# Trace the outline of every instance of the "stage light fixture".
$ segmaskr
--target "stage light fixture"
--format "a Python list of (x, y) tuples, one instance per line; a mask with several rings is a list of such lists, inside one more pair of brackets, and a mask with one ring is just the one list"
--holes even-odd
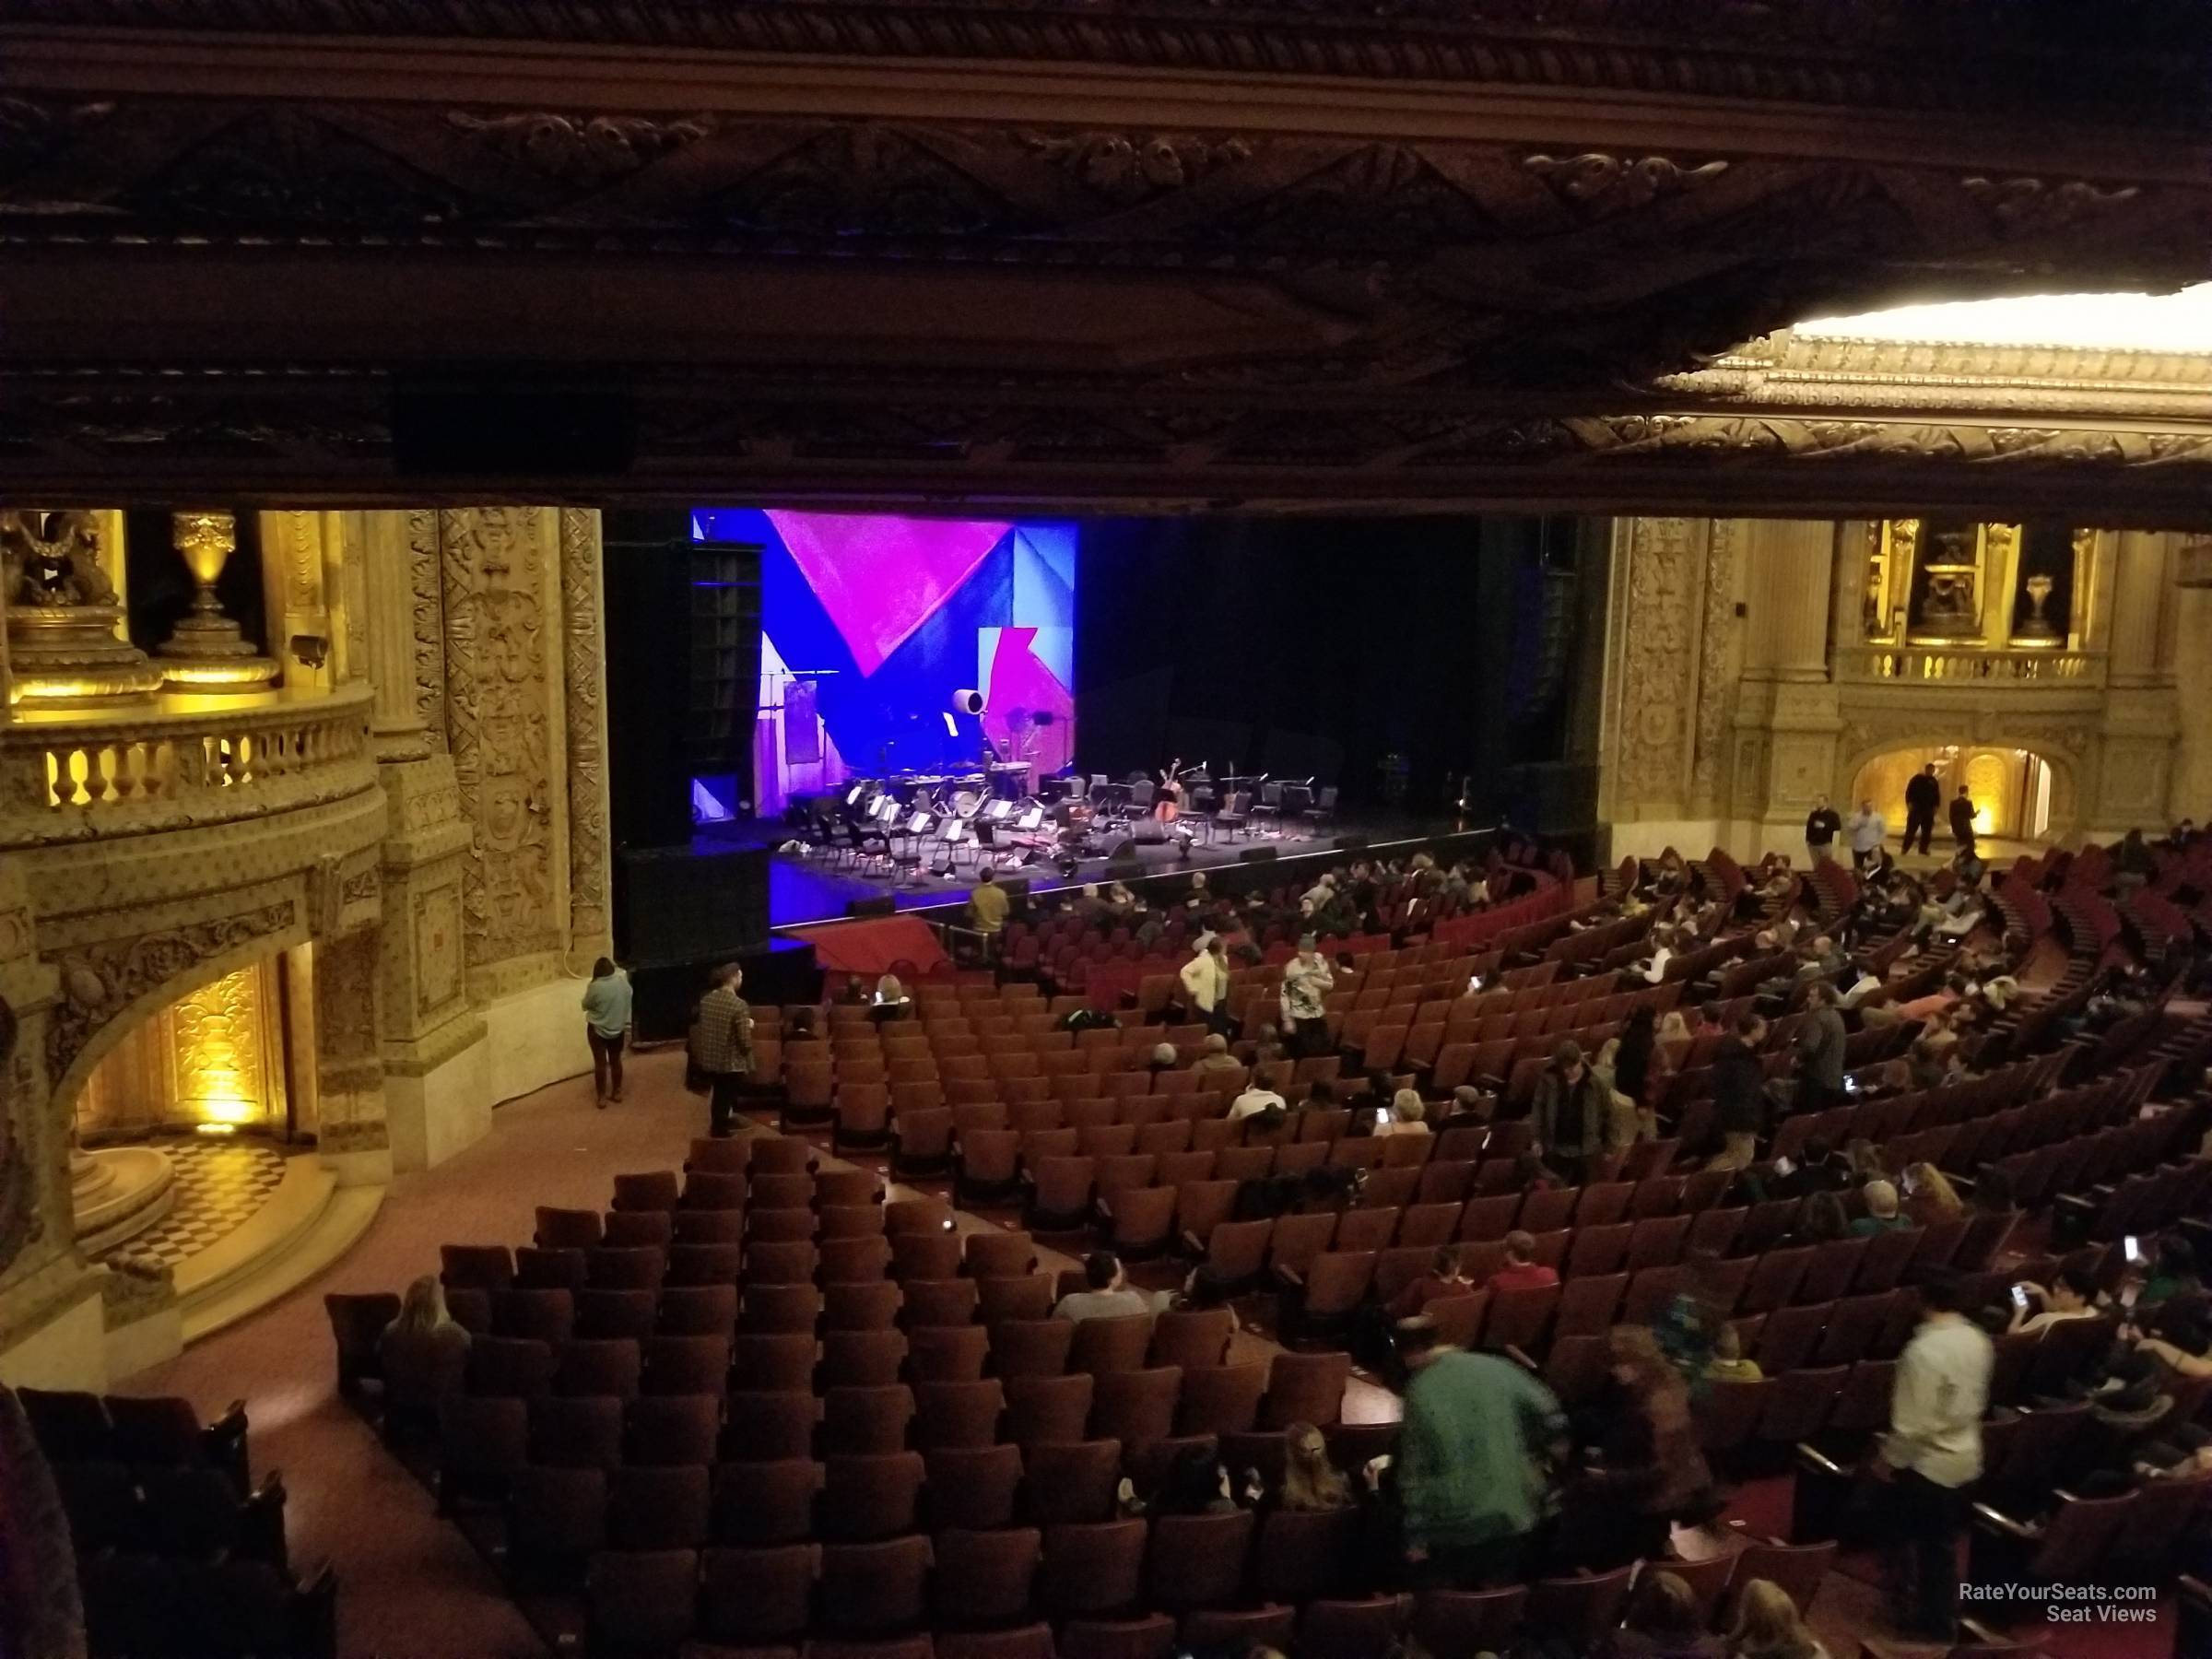
[(962, 688), (954, 693), (950, 706), (954, 714), (979, 715), (984, 712), (986, 699), (979, 689)]

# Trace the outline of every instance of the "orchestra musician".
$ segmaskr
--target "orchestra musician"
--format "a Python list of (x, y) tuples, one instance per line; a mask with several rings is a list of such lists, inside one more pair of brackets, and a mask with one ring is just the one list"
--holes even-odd
[(1181, 764), (1179, 756), (1160, 775), (1160, 782), (1155, 796), (1151, 816), (1159, 822), (1171, 825), (1180, 817), (1182, 786), (1178, 777)]

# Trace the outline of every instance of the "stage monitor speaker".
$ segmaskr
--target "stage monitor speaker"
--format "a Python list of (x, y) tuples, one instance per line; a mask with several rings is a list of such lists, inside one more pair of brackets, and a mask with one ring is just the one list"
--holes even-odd
[(1364, 852), (1369, 848), (1369, 837), (1360, 833), (1347, 833), (1338, 835), (1334, 839), (1333, 845), (1335, 850), (1343, 851)]
[(623, 850), (616, 868), (616, 935), (623, 961), (633, 968), (716, 961), (764, 947), (769, 940), (768, 879), (769, 854), (765, 847), (700, 853), (687, 847)]
[(1277, 856), (1277, 850), (1273, 846), (1256, 846), (1241, 849), (1239, 853), (1239, 862), (1244, 864), (1257, 864), (1274, 862)]
[(1169, 840), (1169, 830), (1167, 825), (1159, 819), (1144, 818), (1136, 821), (1130, 826), (1133, 841), (1139, 846), (1163, 844)]
[(1111, 849), (1108, 857), (1109, 864), (1130, 864), (1138, 862), (1137, 844), (1134, 839), (1124, 839)]
[(846, 907), (848, 916), (854, 918), (874, 918), (896, 915), (897, 906), (894, 897), (882, 896), (851, 900)]

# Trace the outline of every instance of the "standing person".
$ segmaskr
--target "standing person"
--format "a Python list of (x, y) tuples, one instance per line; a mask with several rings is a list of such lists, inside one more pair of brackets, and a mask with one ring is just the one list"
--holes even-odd
[(1853, 861), (1854, 870), (1863, 871), (1882, 853), (1887, 832), (1886, 824), (1870, 799), (1863, 799), (1845, 829)]
[(1226, 957), (1226, 947), (1219, 934), (1207, 934), (1190, 960), (1180, 970), (1179, 978), (1190, 1018), (1204, 1024), (1212, 1034), (1225, 1034), (1229, 1026), (1230, 970)]
[(1611, 1106), (1611, 1088), (1587, 1065), (1578, 1041), (1565, 1038), (1555, 1048), (1551, 1063), (1539, 1078), (1535, 1098), (1534, 1115), (1537, 1152), (1569, 1186), (1582, 1183), (1588, 1159), (1600, 1149)]
[(1416, 1583), (1427, 1587), (1477, 1589), (1515, 1582), (1542, 1514), (1547, 1484), (1546, 1459), (1565, 1432), (1566, 1419), (1556, 1398), (1522, 1367), (1502, 1359), (1442, 1345), (1433, 1321), (1418, 1317), (1396, 1326), (1397, 1350), (1409, 1374), (1397, 1459), (1406, 1559)]
[(1767, 1024), (1757, 1013), (1747, 1011), (1714, 1050), (1711, 1073), (1712, 1100), (1724, 1147), (1707, 1167), (1741, 1171), (1756, 1159), (1758, 1140), (1766, 1128), (1765, 1069), (1758, 1054), (1767, 1037)]
[(1942, 798), (1935, 763), (1929, 763), (1908, 782), (1905, 792), (1906, 824), (1900, 847), (1900, 854), (1912, 852), (1915, 835), (1919, 840), (1919, 851), (1924, 855), (1930, 851), (1930, 841)]
[(1711, 1497), (1712, 1476), (1698, 1441), (1688, 1387), (1647, 1326), (1619, 1325), (1609, 1334), (1610, 1389), (1605, 1402), (1602, 1460), (1577, 1479), (1567, 1494), (1569, 1525), (1562, 1526), (1581, 1561), (1604, 1570), (1633, 1560), (1665, 1559), (1674, 1521), (1697, 1512)]
[(1948, 807), (1948, 821), (1957, 849), (1961, 853), (1972, 855), (1976, 846), (1976, 809), (1967, 784), (1961, 782)]
[(597, 1107), (622, 1101), (624, 1083), (623, 1053), (632, 1018), (632, 991), (628, 976), (605, 956), (595, 959), (591, 979), (584, 989), (581, 1005), (585, 1017), (587, 1041), (592, 1055)]
[(1797, 1112), (1819, 1111), (1842, 1102), (1847, 1036), (1833, 984), (1822, 980), (1808, 987), (1807, 1013), (1797, 1040), (1798, 1087), (1792, 1109)]
[(1833, 857), (1833, 842), (1842, 830), (1842, 819), (1825, 794), (1817, 795), (1806, 823), (1805, 839), (1809, 857), (1816, 864), (1828, 861)]
[(1295, 1030), (1300, 1055), (1316, 1056), (1326, 1053), (1328, 1042), (1324, 998), (1334, 986), (1334, 975), (1325, 959), (1318, 951), (1316, 935), (1308, 932), (1300, 938), (1297, 956), (1284, 969), (1281, 999), (1285, 1022)]
[(1005, 929), (1011, 903), (1007, 892), (996, 883), (994, 871), (986, 865), (980, 873), (977, 884), (971, 890), (969, 899), (974, 930), (983, 936), (987, 947)]
[(752, 1069), (752, 1019), (748, 1006), (739, 994), (743, 975), (740, 968), (730, 963), (714, 971), (712, 987), (702, 999), (690, 1038), (688, 1063), (706, 1081), (710, 1094), (711, 1133), (714, 1138), (729, 1138), (741, 1088)]
[(1959, 1591), (1957, 1544), (1967, 1519), (1966, 1489), (1983, 1471), (1982, 1423), (1994, 1353), (1991, 1340), (1962, 1311), (1959, 1282), (1946, 1277), (1922, 1285), (1923, 1320), (1899, 1359), (1893, 1385), (1889, 1430), (1880, 1451), (1880, 1466), (1893, 1473), (1895, 1502), (1888, 1512), (1898, 1541), (1892, 1553), (1890, 1592), (1892, 1612), (1900, 1627), (1925, 1640), (1949, 1641), (1953, 1635)]

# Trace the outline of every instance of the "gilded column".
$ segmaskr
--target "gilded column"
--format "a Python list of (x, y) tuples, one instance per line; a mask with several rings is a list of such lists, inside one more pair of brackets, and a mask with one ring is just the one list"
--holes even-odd
[(324, 514), (309, 510), (264, 511), (256, 515), (265, 606), (265, 650), (282, 663), (287, 688), (328, 690), (336, 681), (335, 660), (340, 648), (334, 641), (325, 582)]
[(560, 515), (563, 669), (565, 698), (571, 950), (581, 961), (611, 950), (607, 821), (606, 747), (600, 514), (594, 510), (563, 509)]
[(432, 510), (369, 512), (362, 515), (366, 669), (372, 685), (371, 733), (381, 760), (417, 759), (444, 749), (442, 615), (437, 513)]
[(1761, 671), (1777, 679), (1818, 682), (1828, 678), (1829, 626), (1838, 530), (1833, 521), (1759, 520), (1748, 523), (1750, 577), (1747, 671)]
[(2161, 825), (2171, 814), (2185, 726), (2173, 676), (2161, 663), (2161, 641), (2170, 594), (2171, 543), (2163, 532), (2099, 532), (2095, 545), (2100, 556), (2111, 563), (2106, 691), (2100, 732), (2101, 757), (2096, 773), (2093, 829), (2111, 833)]
[[(2212, 586), (2176, 586), (2171, 587), (2169, 597), (2172, 617), (2172, 659), (2176, 682), (2182, 686), (2212, 687)], [(2170, 818), (2191, 818), (2201, 826), (2212, 821), (2212, 723), (2195, 719), (2177, 723), (2179, 731), (2168, 806)], [(2212, 537), (2175, 538), (2196, 543), (2196, 547), (2176, 547), (2177, 558), (2192, 556), (2212, 564)]]
[(1839, 719), (1837, 692), (1830, 680), (1831, 616), (1846, 606), (1831, 604), (1840, 592), (1852, 595), (1853, 615), (1864, 606), (1863, 571), (1857, 585), (1839, 578), (1842, 528), (1832, 521), (1762, 520), (1748, 525), (1752, 579), (1748, 592), (1749, 664), (1734, 714), (1737, 750), (1745, 775), (1739, 778), (1736, 816), (1770, 826), (1797, 822), (1830, 786)]
[(2159, 663), (2161, 614), (2168, 594), (2169, 565), (2168, 536), (2160, 532), (2124, 531), (2099, 539), (2100, 550), (2110, 546), (2114, 565), (2110, 612), (2108, 685), (2117, 688), (2148, 686), (2170, 680)]

